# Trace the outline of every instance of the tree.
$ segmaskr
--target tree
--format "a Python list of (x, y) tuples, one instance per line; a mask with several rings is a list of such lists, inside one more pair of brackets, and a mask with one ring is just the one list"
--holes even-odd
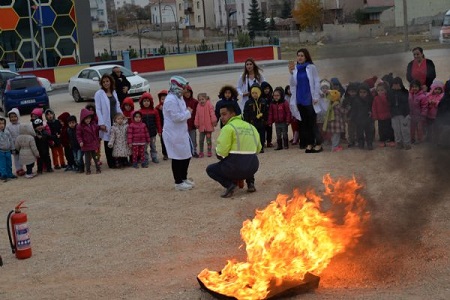
[(294, 18), (301, 28), (320, 28), (322, 24), (322, 8), (319, 0), (299, 0), (295, 8), (292, 12)]
[(292, 16), (292, 10), (291, 5), (289, 0), (285, 0), (283, 3), (283, 6), (281, 12), (281, 18), (285, 19), (293, 17)]
[(262, 16), (260, 10), (257, 0), (252, 0), (250, 4), (250, 7), (248, 15), (249, 16), (247, 24), (247, 28), (249, 32), (251, 39), (254, 39), (256, 30), (257, 31), (266, 29), (265, 28), (265, 22), (264, 25), (264, 29), (261, 29), (262, 24), (261, 20)]

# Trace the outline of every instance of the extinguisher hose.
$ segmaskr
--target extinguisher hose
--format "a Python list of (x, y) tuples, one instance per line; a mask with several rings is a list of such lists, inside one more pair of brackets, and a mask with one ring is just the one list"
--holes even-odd
[(8, 236), (11, 248), (13, 255), (16, 251), (15, 246), (13, 243), (11, 235), (10, 224), (10, 219), (11, 215), (14, 211), (15, 210), (11, 210), (8, 215), (7, 218), (7, 226)]

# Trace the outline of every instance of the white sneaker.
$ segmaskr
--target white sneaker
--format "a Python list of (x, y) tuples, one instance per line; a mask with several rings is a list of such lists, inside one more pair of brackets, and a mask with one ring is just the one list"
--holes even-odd
[(187, 184), (193, 186), (191, 187), (195, 187), (195, 184), (193, 180), (191, 179), (187, 179), (182, 181)]
[(192, 189), (192, 185), (190, 185), (184, 182), (183, 182), (179, 184), (175, 184), (175, 190), (181, 191), (190, 190)]
[(30, 179), (35, 177), (37, 175), (33, 173), (30, 174), (25, 174), (25, 178), (26, 178)]

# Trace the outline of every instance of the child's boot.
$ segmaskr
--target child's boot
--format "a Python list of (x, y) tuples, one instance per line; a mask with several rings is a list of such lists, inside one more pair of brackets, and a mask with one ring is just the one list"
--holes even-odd
[(204, 153), (203, 152), (199, 152), (199, 156), (197, 157), (202, 158), (204, 157)]
[(284, 145), (284, 149), (288, 149), (289, 147), (288, 139), (286, 136), (283, 140)]
[(282, 139), (277, 139), (277, 148), (274, 149), (277, 150), (282, 150), (283, 149), (282, 144)]

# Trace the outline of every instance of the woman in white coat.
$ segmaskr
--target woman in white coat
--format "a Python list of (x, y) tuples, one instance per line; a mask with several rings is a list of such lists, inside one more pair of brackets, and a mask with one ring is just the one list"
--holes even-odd
[(193, 146), (189, 134), (188, 129), (187, 120), (191, 118), (192, 109), (186, 106), (182, 96), (187, 90), (188, 83), (185, 78), (178, 76), (173, 76), (170, 80), (170, 87), (166, 98), (165, 99), (163, 109), (164, 123), (162, 136), (165, 144), (168, 156), (172, 161), (172, 171), (175, 183), (175, 190), (191, 190), (194, 186), (194, 182), (187, 179), (188, 169), (192, 153)]
[(290, 89), (292, 95), (290, 99), (290, 106), (292, 114), (296, 119), (300, 121), (300, 143), (306, 146), (305, 153), (317, 153), (323, 151), (322, 145), (322, 139), (317, 124), (317, 114), (320, 109), (319, 101), (320, 99), (320, 80), (316, 66), (313, 63), (308, 50), (303, 48), (297, 51), (297, 63), (289, 63), (289, 71), (291, 75), (290, 80)]
[(107, 160), (108, 168), (116, 168), (115, 160), (112, 154), (112, 148), (108, 148), (108, 143), (110, 139), (110, 133), (111, 127), (113, 123), (113, 119), (116, 113), (122, 113), (118, 99), (115, 89), (115, 85), (114, 80), (110, 74), (104, 74), (101, 78), (99, 82), (100, 88), (95, 94), (94, 98), (95, 102), (96, 114), (98, 118), (98, 123), (100, 130), (99, 136), (104, 142), (105, 155)]
[(241, 74), (239, 79), (237, 83), (237, 90), (240, 97), (240, 101), (238, 102), (242, 112), (244, 111), (244, 107), (247, 100), (248, 100), (251, 87), (255, 83), (259, 85), (266, 80), (262, 74), (262, 69), (259, 68), (253, 58), (248, 58), (245, 62), (245, 66), (243, 74)]

